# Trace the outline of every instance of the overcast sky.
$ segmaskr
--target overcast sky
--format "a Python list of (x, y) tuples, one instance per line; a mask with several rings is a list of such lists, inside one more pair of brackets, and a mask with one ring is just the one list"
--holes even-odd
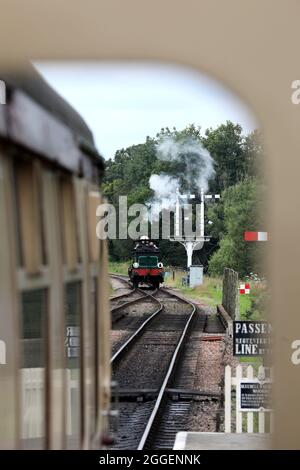
[(34, 64), (52, 87), (70, 103), (83, 117), (93, 132), (97, 148), (106, 159), (114, 156), (116, 150), (144, 142), (147, 135), (154, 136), (163, 127), (176, 128), (180, 130), (190, 123), (195, 123), (203, 128), (214, 127), (229, 120), (242, 125), (244, 132), (248, 133), (258, 126), (253, 115), (238, 97), (234, 95), (219, 83), (190, 69), (175, 66), (152, 63), (121, 63), (101, 62), (97, 63), (53, 62), (39, 62)]

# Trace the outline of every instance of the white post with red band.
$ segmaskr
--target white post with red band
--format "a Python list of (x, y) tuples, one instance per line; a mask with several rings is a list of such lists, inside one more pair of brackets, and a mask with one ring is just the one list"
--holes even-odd
[(244, 240), (247, 241), (268, 241), (268, 232), (259, 232), (249, 231), (245, 231), (244, 234)]

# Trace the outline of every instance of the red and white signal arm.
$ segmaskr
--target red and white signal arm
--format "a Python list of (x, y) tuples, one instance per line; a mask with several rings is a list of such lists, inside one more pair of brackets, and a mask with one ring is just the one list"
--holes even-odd
[(245, 231), (244, 234), (244, 240), (247, 241), (268, 241), (268, 232), (261, 232)]
[(240, 294), (250, 294), (250, 284), (248, 283), (241, 283), (240, 286)]

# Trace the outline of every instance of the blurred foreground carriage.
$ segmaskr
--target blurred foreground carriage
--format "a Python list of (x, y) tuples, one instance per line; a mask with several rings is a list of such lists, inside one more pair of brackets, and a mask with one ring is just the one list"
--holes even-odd
[(0, 75), (6, 86), (6, 104), (0, 104), (0, 220), (1, 232), (0, 255), (0, 338), (1, 350), (0, 373), (0, 448), (99, 448), (106, 435), (110, 400), (110, 376), (109, 319), (106, 244), (96, 238), (96, 207), (101, 201), (99, 184), (103, 170), (103, 161), (95, 148), (91, 132), (79, 115), (32, 69), (18, 73)]

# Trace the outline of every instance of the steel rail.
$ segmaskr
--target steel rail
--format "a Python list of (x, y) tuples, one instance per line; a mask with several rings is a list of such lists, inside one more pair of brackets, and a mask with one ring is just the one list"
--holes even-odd
[(134, 290), (131, 289), (129, 292), (118, 295), (110, 296), (109, 300), (112, 301), (120, 299), (123, 297), (125, 297), (131, 295)]
[[(111, 313), (112, 313), (121, 309), (128, 306), (145, 299), (151, 295), (149, 294), (147, 294), (142, 291), (140, 291), (144, 294), (134, 299), (129, 300), (125, 302), (120, 305), (115, 306), (110, 309)], [(134, 291), (131, 292), (133, 293), (141, 290), (137, 289)]]
[[(122, 356), (132, 345), (137, 338), (141, 336), (145, 329), (148, 324), (163, 310), (163, 305), (158, 299), (154, 297), (154, 294), (158, 292), (157, 288), (154, 292), (150, 293), (145, 292), (139, 289), (136, 289), (130, 293), (138, 291), (142, 292), (143, 296), (137, 298), (130, 301), (124, 303), (111, 309), (111, 312), (121, 309), (141, 300), (143, 300), (149, 297), (153, 299), (158, 305), (158, 309), (147, 318), (139, 327), (122, 345), (113, 355), (111, 358), (111, 364), (115, 364)], [(113, 277), (123, 280), (129, 283), (128, 281), (119, 277), (120, 276), (113, 275)]]
[(119, 279), (123, 279), (125, 281), (129, 282), (128, 279), (128, 275), (119, 273), (109, 273), (110, 278), (111, 277), (115, 277)]
[(137, 289), (132, 289), (132, 287), (128, 279), (125, 278), (118, 275), (110, 274), (109, 273), (109, 277), (116, 279), (117, 279), (122, 282), (125, 283), (130, 290), (130, 291), (119, 295), (111, 296), (110, 297), (110, 301), (112, 301), (120, 299), (123, 297), (125, 297), (130, 295)]
[[(145, 320), (135, 332), (131, 335), (111, 358), (111, 364), (115, 364), (122, 356), (129, 347), (132, 346), (133, 342), (143, 333), (146, 327), (163, 309), (163, 304), (151, 294), (147, 294), (147, 297), (150, 297), (158, 303), (159, 307), (153, 314)], [(144, 296), (143, 299), (145, 298)]]
[[(147, 293), (139, 289), (134, 289), (129, 292), (116, 296), (110, 298), (110, 301), (119, 300), (125, 297), (127, 297), (138, 291), (142, 293), (143, 295), (135, 299), (130, 300), (119, 305), (111, 308), (110, 311), (111, 313), (116, 311), (122, 309), (122, 308), (135, 303), (149, 296)], [(110, 275), (110, 277), (112, 277), (122, 281), (127, 284), (131, 287), (129, 280), (124, 278), (124, 275), (121, 276), (117, 275)]]
[(196, 312), (196, 306), (190, 301), (179, 296), (174, 293), (170, 293), (169, 291), (165, 291), (171, 296), (175, 297), (191, 305), (192, 307), (192, 311), (187, 321), (183, 331), (180, 337), (175, 350), (170, 361), (168, 369), (166, 373), (152, 412), (149, 418), (145, 429), (139, 443), (137, 450), (143, 450), (146, 444), (151, 432), (153, 428), (154, 423), (160, 412), (163, 404), (164, 399), (166, 396), (168, 384), (172, 376), (175, 371), (177, 361), (183, 345), (187, 338), (187, 333), (194, 317)]

